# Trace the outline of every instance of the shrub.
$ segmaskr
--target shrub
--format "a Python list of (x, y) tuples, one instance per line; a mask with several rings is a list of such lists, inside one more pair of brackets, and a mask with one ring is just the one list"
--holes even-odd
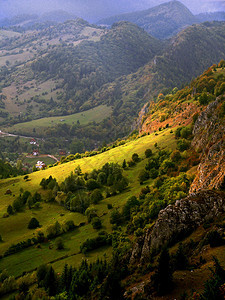
[(13, 209), (11, 205), (10, 204), (7, 208), (7, 213), (10, 215), (14, 214), (13, 213)]
[(132, 156), (133, 163), (134, 161), (135, 163), (139, 161), (139, 157), (137, 153), (134, 153)]
[(105, 232), (99, 232), (99, 235), (95, 238), (91, 239), (87, 239), (80, 247), (81, 252), (83, 253), (91, 251), (95, 249), (97, 249), (103, 246), (112, 244), (112, 241), (109, 235)]
[(57, 250), (61, 250), (64, 249), (64, 243), (62, 238), (60, 237), (58, 237), (55, 241), (56, 248)]
[(152, 150), (150, 149), (146, 149), (145, 154), (146, 158), (150, 158), (148, 157), (152, 156)]
[(177, 143), (177, 146), (178, 150), (182, 151), (182, 153), (185, 149), (186, 150), (190, 148), (190, 142), (184, 139), (181, 140), (180, 139)]
[(139, 174), (138, 178), (140, 182), (141, 183), (142, 183), (147, 180), (149, 179), (149, 173), (145, 170), (141, 170), (140, 174)]
[(15, 199), (12, 206), (13, 206), (14, 211), (18, 212), (22, 210), (24, 205), (23, 202), (23, 200), (19, 197), (16, 199)]
[(87, 189), (91, 191), (91, 190), (95, 190), (95, 189), (99, 188), (99, 183), (94, 179), (88, 179), (86, 183)]
[(90, 207), (86, 209), (85, 214), (87, 217), (89, 223), (91, 222), (93, 218), (97, 217), (97, 213), (95, 208), (94, 207)]
[(193, 120), (194, 125), (197, 120), (199, 116), (199, 113), (195, 113), (192, 118)]
[(154, 179), (156, 179), (157, 178), (159, 173), (158, 170), (154, 169), (156, 168), (151, 168), (153, 169), (150, 169), (149, 174), (149, 178)]
[(122, 223), (122, 216), (118, 210), (113, 210), (110, 216), (110, 223), (113, 224), (118, 225)]
[(173, 162), (177, 162), (181, 159), (181, 155), (179, 150), (174, 150), (171, 155), (170, 157)]
[(98, 229), (102, 228), (102, 223), (100, 219), (101, 218), (95, 217), (92, 219), (92, 225), (94, 229)]
[(127, 220), (130, 220), (131, 216), (131, 212), (134, 208), (139, 206), (140, 204), (140, 203), (135, 196), (131, 196), (133, 197), (130, 197), (123, 208), (123, 212), (122, 213), (123, 217)]
[(67, 222), (66, 220), (65, 226), (65, 230), (66, 232), (74, 230), (76, 227), (73, 220), (68, 220)]
[(186, 139), (191, 136), (192, 133), (191, 128), (187, 127), (183, 127), (180, 132), (180, 134), (181, 138), (185, 138)]
[(35, 229), (39, 227), (40, 227), (40, 225), (37, 219), (36, 218), (32, 218), (29, 223), (28, 225), (28, 229)]
[(218, 232), (218, 231), (215, 230), (210, 232), (207, 235), (206, 240), (208, 244), (209, 242), (210, 246), (211, 247), (217, 247), (222, 245), (225, 244), (225, 242), (221, 236)]
[(135, 162), (132, 160), (131, 160), (127, 162), (129, 167), (131, 167), (135, 166)]
[(91, 194), (90, 198), (91, 202), (92, 203), (96, 204), (100, 201), (103, 200), (103, 196), (100, 190), (99, 189), (95, 189)]
[(206, 92), (204, 92), (200, 95), (199, 99), (199, 103), (202, 105), (207, 105), (209, 101), (208, 96)]

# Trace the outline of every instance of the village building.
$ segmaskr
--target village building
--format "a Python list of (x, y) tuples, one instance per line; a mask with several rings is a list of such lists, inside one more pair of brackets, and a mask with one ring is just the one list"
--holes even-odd
[(36, 145), (37, 143), (35, 139), (33, 137), (30, 141), (31, 146), (32, 145)]
[(47, 167), (45, 163), (42, 161), (37, 161), (36, 166), (37, 169), (43, 169)]
[(39, 155), (39, 151), (40, 150), (37, 149), (33, 150), (32, 155), (34, 156), (38, 156)]

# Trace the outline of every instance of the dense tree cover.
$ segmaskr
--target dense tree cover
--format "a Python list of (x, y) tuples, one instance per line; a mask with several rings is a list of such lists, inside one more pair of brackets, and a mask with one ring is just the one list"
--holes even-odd
[[(66, 92), (61, 98), (60, 105), (65, 111), (73, 109), (79, 110), (85, 102), (91, 95), (95, 91), (105, 83), (113, 80), (122, 75), (128, 74), (136, 70), (141, 66), (148, 62), (156, 53), (160, 43), (156, 40), (147, 35), (144, 31), (130, 23), (122, 22), (115, 25), (107, 34), (102, 37), (100, 42), (84, 42), (76, 47), (71, 46), (63, 47), (58, 47), (49, 53), (48, 55), (37, 60), (32, 65), (32, 69), (36, 76), (56, 77), (63, 78), (63, 86)], [(72, 100), (72, 105), (67, 101)]]
[[(63, 200), (62, 198), (60, 203), (66, 206), (69, 210), (80, 213), (84, 214), (90, 205), (91, 204), (96, 204), (104, 198), (103, 193), (105, 193), (107, 197), (120, 193), (128, 186), (128, 181), (123, 175), (123, 170), (118, 164), (112, 163), (106, 163), (100, 170), (94, 170), (90, 173), (83, 174), (79, 166), (79, 173), (77, 167), (59, 186), (56, 180), (51, 176), (47, 179), (43, 178), (40, 183), (43, 189), (47, 188), (53, 190), (53, 201), (59, 191), (64, 192), (66, 196)], [(88, 211), (86, 214), (90, 222), (92, 218), (92, 214)], [(96, 215), (93, 217), (97, 217)]]
[(15, 167), (14, 167), (9, 163), (5, 161), (0, 159), (0, 179), (2, 179), (12, 177), (16, 177), (16, 176), (25, 174), (25, 172), (21, 169), (22, 168), (18, 169)]

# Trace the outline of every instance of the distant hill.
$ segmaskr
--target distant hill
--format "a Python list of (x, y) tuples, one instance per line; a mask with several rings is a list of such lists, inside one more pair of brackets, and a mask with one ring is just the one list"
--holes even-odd
[[(113, 104), (115, 108), (113, 113), (116, 118), (121, 119), (121, 115), (138, 116), (135, 112), (140, 106), (145, 104), (150, 99), (157, 99), (159, 92), (184, 85), (194, 77), (200, 75), (209, 66), (225, 57), (225, 22), (213, 22), (215, 23), (193, 25), (184, 30), (171, 40), (170, 44), (164, 51), (162, 55), (157, 56), (135, 73), (122, 78), (106, 85), (95, 93), (90, 99), (90, 101), (107, 104)], [(133, 121), (131, 117), (126, 120), (131, 125)], [(125, 123), (126, 118), (122, 121)]]
[(0, 20), (0, 26), (3, 27), (21, 27), (24, 29), (30, 29), (36, 25), (37, 28), (37, 24), (46, 24), (46, 26), (53, 25), (58, 23), (62, 23), (68, 20), (72, 20), (77, 19), (77, 15), (76, 17), (75, 15), (62, 10), (56, 10), (44, 14), (39, 16), (37, 15), (32, 15), (26, 14), (18, 15), (14, 17), (9, 19), (7, 18)]
[(196, 22), (194, 15), (190, 12), (188, 8), (178, 1), (170, 1), (172, 2), (167, 2), (149, 9), (137, 12), (125, 14), (120, 15), (101, 20), (97, 23), (100, 24), (111, 25), (115, 22), (125, 20), (134, 23), (143, 28), (150, 34), (155, 37), (162, 39), (167, 38), (175, 34), (180, 30), (186, 26), (192, 24)]
[[(105, 83), (112, 81), (121, 76), (137, 71), (139, 67), (143, 66), (147, 63), (157, 54), (162, 50), (162, 43), (154, 38), (148, 35), (145, 31), (134, 24), (126, 22), (118, 22), (106, 34), (102, 36), (100, 41), (94, 42), (84, 42), (76, 47), (68, 45), (62, 46), (50, 51), (47, 55), (35, 60), (31, 66), (35, 78), (43, 79), (50, 78), (59, 78), (63, 79), (62, 87), (64, 88), (64, 98), (65, 104), (64, 109), (69, 109), (67, 102), (69, 98), (74, 102), (73, 109), (77, 110), (84, 109), (83, 105), (92, 94)], [(85, 108), (88, 108), (86, 103)]]
[(199, 22), (214, 21), (225, 21), (225, 12), (219, 11), (218, 12), (204, 13), (203, 13), (196, 15), (196, 19), (197, 18)]

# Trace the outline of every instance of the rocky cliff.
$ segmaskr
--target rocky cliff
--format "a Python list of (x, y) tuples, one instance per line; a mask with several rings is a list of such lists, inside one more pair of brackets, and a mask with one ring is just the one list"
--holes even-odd
[(201, 159), (195, 179), (190, 189), (190, 193), (194, 192), (200, 189), (219, 189), (224, 181), (225, 177), (225, 120), (221, 116), (221, 106), (223, 102), (221, 98), (217, 98), (214, 102), (210, 103), (206, 109), (200, 114), (196, 122), (193, 130), (193, 134), (194, 138), (192, 144), (196, 151), (201, 152)]
[(174, 205), (170, 205), (166, 208), (160, 211), (158, 219), (152, 229), (148, 229), (144, 237), (138, 240), (133, 250), (130, 262), (132, 263), (140, 259), (143, 261), (147, 258), (152, 251), (161, 249), (159, 248), (168, 243), (173, 243), (186, 235), (208, 220), (217, 217), (225, 211), (225, 194), (212, 191), (201, 191), (197, 193), (193, 193), (186, 198), (178, 201)]

